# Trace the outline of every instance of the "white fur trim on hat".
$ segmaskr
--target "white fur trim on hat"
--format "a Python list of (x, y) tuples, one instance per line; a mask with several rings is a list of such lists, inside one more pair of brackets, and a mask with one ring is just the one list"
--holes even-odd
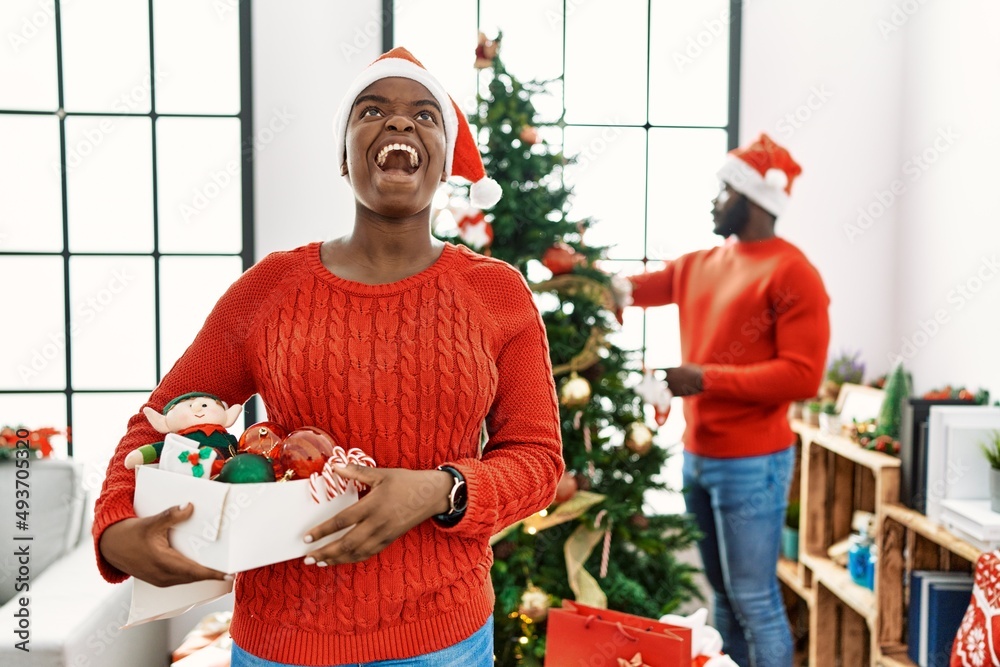
[[(717, 173), (719, 179), (730, 185), (733, 189), (744, 195), (776, 217), (782, 213), (788, 204), (789, 196), (784, 190), (788, 182), (787, 175), (779, 169), (770, 169), (766, 178), (744, 161), (732, 155), (727, 154), (721, 168)], [(773, 175), (769, 172), (779, 172), (781, 177)]]
[(335, 152), (338, 169), (345, 155), (347, 126), (356, 99), (363, 90), (373, 83), (384, 78), (397, 77), (410, 79), (424, 85), (433, 96), (441, 108), (446, 139), (445, 166), (446, 176), (451, 176), (458, 125), (456, 113), (450, 97), (438, 80), (425, 69), (407, 60), (400, 58), (384, 58), (373, 63), (361, 72), (349, 86), (341, 102), (334, 121)]
[(502, 196), (502, 188), (496, 181), (489, 177), (485, 177), (470, 186), (470, 203), (477, 208), (491, 208), (499, 201)]

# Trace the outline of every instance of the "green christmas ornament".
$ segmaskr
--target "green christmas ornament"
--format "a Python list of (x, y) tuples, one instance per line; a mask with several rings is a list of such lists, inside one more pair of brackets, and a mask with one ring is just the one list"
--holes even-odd
[(225, 462), (216, 480), (231, 483), (251, 483), (274, 482), (276, 478), (272, 464), (266, 457), (251, 453), (240, 453)]

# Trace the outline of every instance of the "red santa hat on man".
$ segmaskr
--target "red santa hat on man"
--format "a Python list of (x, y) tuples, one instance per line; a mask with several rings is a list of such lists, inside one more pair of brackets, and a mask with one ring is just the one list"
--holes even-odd
[(486, 176), (480, 153), (464, 115), (442, 86), (409, 51), (402, 47), (396, 47), (378, 58), (359, 74), (350, 85), (341, 103), (334, 122), (335, 147), (338, 160), (343, 160), (345, 155), (347, 126), (352, 107), (359, 94), (372, 83), (385, 78), (400, 77), (413, 80), (423, 85), (431, 93), (442, 109), (446, 143), (445, 173), (447, 177), (458, 176), (471, 181), (470, 201), (473, 206), (480, 208), (490, 208), (499, 201), (502, 191), (498, 183)]
[(793, 180), (801, 173), (801, 167), (792, 158), (786, 149), (777, 144), (766, 134), (762, 133), (759, 138), (748, 146), (737, 148), (728, 153), (718, 175), (720, 179), (776, 217), (781, 214), (787, 205)]

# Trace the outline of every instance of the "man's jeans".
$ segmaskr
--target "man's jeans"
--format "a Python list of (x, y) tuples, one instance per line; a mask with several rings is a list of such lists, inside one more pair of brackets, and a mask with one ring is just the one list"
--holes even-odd
[[(359, 667), (493, 667), (494, 646), (493, 642), (494, 626), (492, 614), (484, 625), (468, 638), (452, 646), (434, 652), (411, 658), (363, 663), (350, 663)], [(285, 663), (272, 662), (252, 655), (242, 650), (234, 643), (232, 647), (232, 656), (231, 667), (288, 667)]]
[(791, 448), (769, 455), (728, 459), (708, 458), (685, 452), (683, 465), (684, 493), (688, 511), (693, 513), (704, 536), (699, 545), (707, 577), (715, 593), (715, 625), (722, 635), (726, 651), (740, 667), (790, 667), (792, 663), (792, 640), (776, 574), (776, 567), (791, 477), (794, 469), (796, 450)]

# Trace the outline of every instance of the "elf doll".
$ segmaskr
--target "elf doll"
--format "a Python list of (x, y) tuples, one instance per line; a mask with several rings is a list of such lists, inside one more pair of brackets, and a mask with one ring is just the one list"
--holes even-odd
[[(216, 396), (203, 392), (189, 392), (173, 399), (164, 406), (162, 414), (149, 407), (144, 408), (143, 412), (153, 427), (162, 434), (173, 433), (194, 440), (201, 446), (213, 447), (218, 453), (219, 463), (235, 454), (239, 440), (225, 430), (235, 423), (242, 411), (242, 405), (229, 406)], [(125, 468), (132, 469), (140, 465), (158, 462), (163, 448), (163, 441), (139, 447), (128, 454), (124, 460)]]

